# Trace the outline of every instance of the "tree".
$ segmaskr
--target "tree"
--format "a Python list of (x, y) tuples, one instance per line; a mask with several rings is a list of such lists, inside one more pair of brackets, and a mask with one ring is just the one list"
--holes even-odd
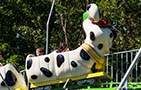
[[(100, 18), (103, 19), (107, 20), (111, 29), (112, 29), (116, 32), (118, 37), (114, 40), (113, 50), (114, 52), (118, 51), (125, 50), (140, 48), (141, 46), (141, 35), (140, 37), (141, 29), (140, 31), (141, 25), (140, 26), (141, 20), (141, 9), (141, 2), (136, 0), (125, 0), (127, 1), (119, 0), (65, 0), (56, 0), (55, 5), (49, 26), (49, 53), (59, 47), (59, 43), (64, 42), (72, 49), (78, 48), (77, 47), (81, 44), (82, 44), (85, 38), (84, 32), (82, 26), (82, 21), (83, 23), (82, 16), (83, 14), (86, 10), (87, 5), (90, 3), (96, 3), (98, 6), (100, 10)], [(26, 56), (30, 53), (35, 53), (36, 48), (40, 47), (44, 47), (45, 49), (46, 37), (46, 23), (51, 6), (52, 2), (52, 0), (29, 0), (31, 1), (23, 0), (1, 0), (0, 3), (0, 38), (0, 49), (3, 53), (3, 56), (5, 60), (3, 63), (7, 63), (5, 62), (8, 61), (12, 63), (15, 63), (20, 69), (24, 69), (25, 60)]]
[[(1, 15), (0, 22), (1, 22), (0, 25), (0, 49), (2, 50), (4, 59), (7, 61), (15, 63), (20, 69), (24, 69), (25, 57), (30, 53), (34, 53), (36, 49), (36, 48), (45, 46), (45, 26), (48, 15), (47, 13), (49, 13), (48, 8), (50, 8), (51, 1), (43, 0), (42, 1), (38, 0), (29, 0), (31, 1), (23, 0), (2, 0), (0, 4), (0, 17)], [(21, 66), (22, 64), (22, 68)]]

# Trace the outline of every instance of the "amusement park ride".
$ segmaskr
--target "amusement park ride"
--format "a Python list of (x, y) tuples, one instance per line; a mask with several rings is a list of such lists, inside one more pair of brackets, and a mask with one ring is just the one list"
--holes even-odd
[[(84, 21), (83, 22), (83, 28), (85, 32), (86, 36), (86, 38), (84, 42), (81, 46), (74, 50), (62, 53), (58, 53), (55, 51), (49, 54), (40, 56), (34, 56), (28, 55), (26, 59), (25, 71), (28, 84), (28, 88), (24, 78), (22, 74), (20, 74), (16, 69), (14, 65), (8, 64), (0, 68), (0, 90), (33, 90), (39, 88), (38, 90), (95, 90), (97, 89), (93, 86), (92, 88), (92, 83), (90, 84), (83, 84), (89, 82), (89, 80), (94, 80), (95, 85), (107, 85), (109, 84), (99, 83), (99, 81), (104, 81), (111, 80), (111, 77), (105, 73), (105, 68), (106, 64), (104, 54), (105, 54), (109, 53), (110, 47), (111, 49), (113, 38), (114, 40), (114, 35), (111, 30), (107, 27), (107, 22), (104, 20), (100, 20), (99, 18), (99, 14), (97, 5), (93, 4), (89, 4), (91, 5), (88, 5), (87, 10), (83, 17)], [(40, 87), (49, 87), (47, 86), (58, 87), (60, 88), (45, 89), (41, 89)], [(135, 59), (136, 60), (132, 63), (134, 64), (139, 58), (141, 50), (139, 50), (139, 53)], [(127, 75), (123, 78), (128, 78), (127, 77), (130, 71), (134, 65), (132, 65), (129, 70)], [(125, 83), (124, 79), (123, 80), (121, 84), (120, 84), (118, 89), (120, 90), (120, 87), (122, 87), (122, 84)], [(110, 89), (114, 90), (117, 88), (112, 88)], [(84, 89), (83, 87), (88, 87)], [(102, 89), (101, 87), (99, 90)]]

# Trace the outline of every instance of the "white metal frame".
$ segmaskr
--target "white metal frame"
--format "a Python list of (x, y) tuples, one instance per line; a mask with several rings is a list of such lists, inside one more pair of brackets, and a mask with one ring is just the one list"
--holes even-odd
[(50, 12), (48, 18), (46, 26), (46, 54), (48, 54), (48, 41), (49, 35), (48, 37), (49, 33), (48, 35), (49, 31), (49, 24), (52, 12), (54, 7), (55, 1), (56, 0), (53, 0), (53, 1)]

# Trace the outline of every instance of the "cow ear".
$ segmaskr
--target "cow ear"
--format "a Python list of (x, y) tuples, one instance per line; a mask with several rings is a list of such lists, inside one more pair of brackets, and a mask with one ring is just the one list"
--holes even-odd
[(95, 4), (91, 4), (87, 6), (87, 17), (95, 22), (98, 22), (99, 20), (99, 10), (97, 5)]

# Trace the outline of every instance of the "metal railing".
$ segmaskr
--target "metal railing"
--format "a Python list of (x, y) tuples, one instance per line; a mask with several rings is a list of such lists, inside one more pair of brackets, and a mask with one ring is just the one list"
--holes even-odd
[[(135, 49), (135, 50), (124, 51), (110, 54), (105, 55), (106, 65), (107, 63), (106, 69), (106, 73), (110, 75), (111, 75), (112, 79), (111, 83), (112, 82), (121, 82), (121, 80), (125, 74), (128, 68), (132, 62), (137, 53), (139, 49)], [(141, 80), (141, 62), (137, 62), (135, 67), (131, 73), (131, 74), (128, 79), (129, 82), (140, 82)]]
[[(137, 54), (132, 62), (124, 76), (121, 81), (117, 89), (117, 90), (121, 90), (121, 88), (129, 89), (128, 88), (128, 78), (134, 68), (139, 61), (141, 56), (141, 48), (140, 48)], [(140, 87), (140, 89), (141, 89), (141, 88)]]

